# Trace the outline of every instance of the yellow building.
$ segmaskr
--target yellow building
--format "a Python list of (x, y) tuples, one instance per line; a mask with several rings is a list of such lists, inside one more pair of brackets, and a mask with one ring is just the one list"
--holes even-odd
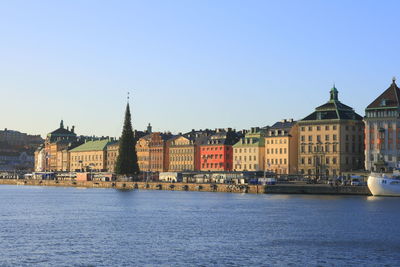
[(107, 171), (107, 147), (111, 142), (107, 139), (103, 139), (105, 140), (88, 141), (81, 145), (69, 151), (70, 153), (70, 167), (71, 171)]
[(177, 136), (167, 141), (167, 147), (169, 147), (169, 168), (168, 166), (169, 171), (195, 171), (195, 143), (193, 139), (188, 137), (182, 136)]
[(274, 124), (274, 125), (269, 128), (267, 134), (265, 138), (265, 148), (266, 170), (278, 174), (282, 174), (286, 175), (291, 174), (298, 174), (297, 156), (298, 158), (298, 127), (296, 123), (293, 119), (288, 120), (283, 120)]
[(137, 143), (136, 144), (136, 150), (139, 168), (140, 172), (145, 172), (150, 171), (150, 146), (149, 148), (150, 140), (150, 134), (149, 134), (138, 139)]
[(250, 131), (246, 133), (244, 137), (239, 140), (233, 147), (233, 167), (234, 171), (264, 171), (265, 165), (265, 148), (264, 144), (265, 140), (264, 138), (266, 129), (261, 129), (258, 127), (253, 127)]
[(68, 153), (64, 151), (79, 144), (79, 141), (77, 140), (77, 136), (74, 131), (74, 125), (69, 131), (69, 127), (65, 128), (62, 120), (58, 129), (48, 134), (45, 140), (44, 148), (41, 154), (37, 152), (37, 156), (41, 156), (44, 160), (44, 162), (40, 164), (42, 169), (45, 171), (64, 171), (68, 170), (69, 163), (68, 160), (69, 160)]
[(298, 122), (299, 126), (299, 148), (298, 152), (299, 156), (299, 169), (300, 173), (307, 175), (311, 178), (328, 178), (337, 176), (346, 171), (362, 169), (364, 162), (364, 124), (361, 117), (350, 107), (341, 103), (338, 99), (338, 91), (334, 86), (330, 92), (330, 99), (327, 103), (317, 107), (314, 112)]
[(108, 145), (106, 149), (107, 149), (107, 171), (110, 172), (114, 172), (115, 170), (115, 165), (119, 152), (119, 143), (112, 143)]

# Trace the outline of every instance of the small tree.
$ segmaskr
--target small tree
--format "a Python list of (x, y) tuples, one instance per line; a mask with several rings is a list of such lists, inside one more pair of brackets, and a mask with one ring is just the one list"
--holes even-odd
[(139, 170), (135, 145), (136, 145), (136, 140), (134, 139), (131, 121), (131, 117), (130, 108), (128, 103), (126, 108), (125, 117), (122, 134), (119, 143), (119, 153), (116, 161), (115, 170), (116, 174), (123, 175), (131, 175), (139, 173)]

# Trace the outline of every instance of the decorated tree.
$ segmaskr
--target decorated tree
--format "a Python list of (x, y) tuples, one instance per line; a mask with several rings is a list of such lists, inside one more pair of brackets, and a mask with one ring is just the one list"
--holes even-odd
[(124, 124), (122, 133), (121, 137), (119, 141), (119, 153), (116, 161), (115, 170), (116, 174), (121, 175), (131, 175), (139, 173), (139, 170), (135, 145), (136, 145), (136, 140), (134, 139), (131, 121), (131, 117), (130, 108), (128, 103), (126, 108)]

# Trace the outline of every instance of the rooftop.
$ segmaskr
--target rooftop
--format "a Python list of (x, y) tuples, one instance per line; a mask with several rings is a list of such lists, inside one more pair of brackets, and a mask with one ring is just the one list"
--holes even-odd
[(400, 100), (399, 102), (400, 96), (400, 90), (397, 85), (394, 78), (393, 77), (392, 83), (389, 88), (388, 88), (370, 104), (367, 106), (366, 110), (375, 109), (396, 108), (400, 107)]
[(108, 139), (103, 139), (105, 140), (88, 141), (85, 143), (69, 151), (71, 152), (75, 152), (94, 151), (104, 151), (108, 145), (115, 143), (116, 143), (115, 141), (111, 141)]

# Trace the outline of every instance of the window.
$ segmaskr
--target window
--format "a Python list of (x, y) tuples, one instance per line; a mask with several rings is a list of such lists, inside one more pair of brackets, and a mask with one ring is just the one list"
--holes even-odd
[(320, 131), (321, 130), (319, 125), (318, 127), (317, 125), (317, 131)]
[(336, 124), (335, 126), (334, 124), (332, 128), (334, 129), (332, 130), (334, 130), (338, 129), (337, 128)]
[(329, 141), (329, 135), (325, 135), (325, 141)]
[(308, 141), (310, 141), (311, 143), (312, 139), (312, 135), (309, 135), (308, 137)]
[(308, 131), (312, 131), (312, 126), (309, 126), (308, 129)]
[(337, 141), (337, 135), (335, 133), (333, 136), (333, 141)]
[(325, 127), (325, 130), (329, 130), (329, 126), (327, 124)]

